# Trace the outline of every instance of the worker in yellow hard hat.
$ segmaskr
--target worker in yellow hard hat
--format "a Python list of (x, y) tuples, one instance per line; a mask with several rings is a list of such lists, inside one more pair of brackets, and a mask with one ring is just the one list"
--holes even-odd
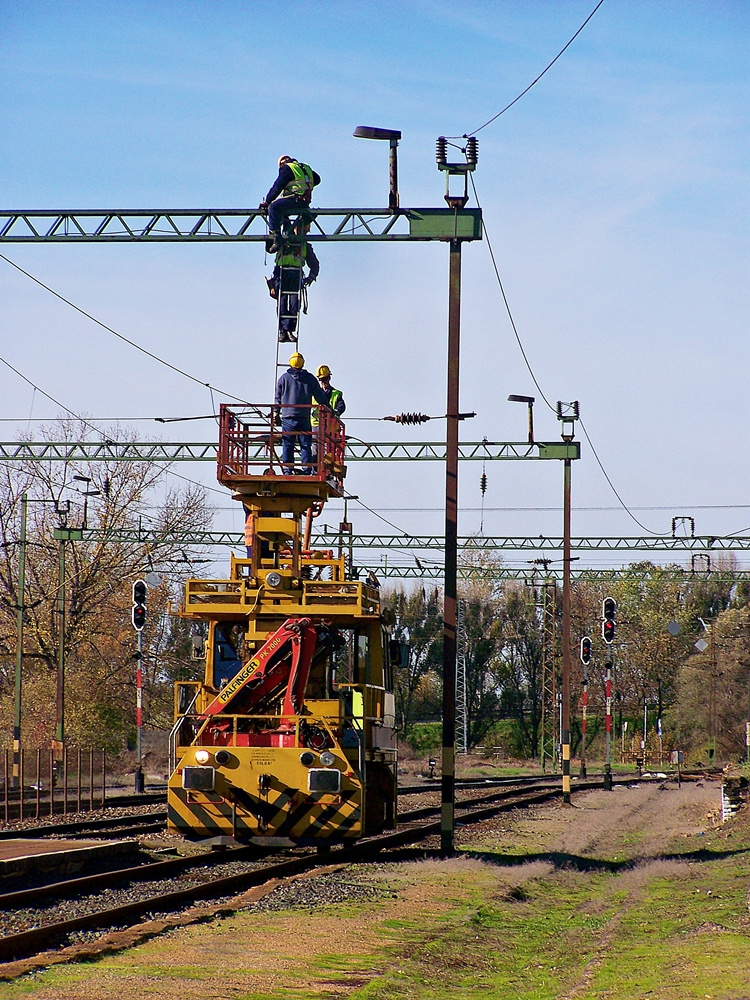
[(280, 408), (282, 432), (282, 465), (284, 475), (291, 475), (294, 470), (294, 455), (295, 441), (299, 439), (301, 472), (312, 472), (312, 419), (313, 400), (319, 404), (328, 406), (328, 398), (315, 377), (304, 368), (305, 359), (298, 351), (289, 357), (289, 368), (278, 379), (275, 395), (275, 405)]
[(270, 240), (267, 245), (268, 252), (275, 252), (281, 246), (282, 226), (285, 219), (292, 215), (311, 216), (309, 208), (313, 188), (320, 183), (321, 177), (309, 166), (288, 155), (283, 155), (278, 160), (279, 172), (277, 178), (259, 206), (261, 210), (268, 209), (268, 224), (270, 232)]
[[(319, 366), (316, 373), (320, 387), (327, 396), (328, 407), (338, 416), (341, 417), (345, 411), (346, 405), (341, 390), (334, 388), (330, 382), (332, 372), (328, 366), (324, 364)], [(317, 426), (319, 422), (319, 406), (313, 410), (312, 421), (312, 425)]]

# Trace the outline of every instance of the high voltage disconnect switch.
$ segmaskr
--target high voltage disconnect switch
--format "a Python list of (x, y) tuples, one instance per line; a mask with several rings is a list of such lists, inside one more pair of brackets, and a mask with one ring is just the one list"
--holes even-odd
[(602, 608), (602, 636), (605, 642), (610, 645), (614, 642), (615, 636), (616, 604), (613, 598), (607, 598), (603, 601)]
[(147, 617), (146, 596), (147, 598), (147, 586), (144, 580), (138, 580), (133, 583), (132, 592), (133, 605), (131, 614), (133, 627), (139, 632), (143, 630)]

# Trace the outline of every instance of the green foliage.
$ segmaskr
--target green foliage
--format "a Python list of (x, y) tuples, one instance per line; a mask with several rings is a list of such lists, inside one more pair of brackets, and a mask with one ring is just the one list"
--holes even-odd
[(742, 760), (746, 757), (745, 726), (750, 714), (750, 609), (744, 607), (726, 609), (712, 622), (707, 621), (708, 631), (704, 632), (708, 646), (702, 653), (694, 652), (683, 665), (679, 677), (678, 697), (674, 714), (678, 740), (682, 747), (705, 761), (709, 760), (709, 748), (715, 747), (718, 760)]
[(442, 743), (442, 725), (438, 722), (431, 723), (413, 723), (406, 732), (405, 739), (410, 748), (418, 755), (432, 755), (441, 749)]
[(496, 746), (502, 754), (509, 757), (527, 757), (527, 749), (524, 736), (517, 719), (510, 719), (498, 720), (486, 734), (484, 738), (485, 753), (489, 755)]
[(406, 664), (395, 669), (395, 695), (397, 727), (401, 734), (405, 734), (415, 719), (434, 713), (435, 705), (431, 695), (434, 691), (434, 684), (429, 684), (429, 674), (434, 675), (442, 659), (442, 603), (439, 591), (435, 588), (428, 592), (423, 589), (407, 592), (400, 587), (383, 594), (383, 604), (392, 611), (395, 621), (392, 632), (394, 638), (408, 646), (408, 656)]

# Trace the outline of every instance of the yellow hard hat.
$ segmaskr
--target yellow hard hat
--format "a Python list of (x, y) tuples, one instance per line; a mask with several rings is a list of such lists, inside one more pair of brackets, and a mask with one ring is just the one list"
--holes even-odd
[(303, 368), (305, 361), (304, 357), (300, 353), (296, 352), (291, 355), (289, 359), (289, 363), (290, 367), (297, 369)]
[(293, 160), (293, 157), (286, 155), (282, 155), (278, 161), (278, 166), (281, 167), (285, 163)]
[(330, 368), (326, 365), (320, 365), (317, 370), (317, 378), (328, 378), (332, 375)]

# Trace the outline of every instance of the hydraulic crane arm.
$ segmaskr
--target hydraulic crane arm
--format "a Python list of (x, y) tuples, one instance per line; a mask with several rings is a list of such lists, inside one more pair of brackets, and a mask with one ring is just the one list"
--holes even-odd
[(306, 618), (296, 619), (287, 619), (218, 694), (202, 713), (201, 718), (207, 719), (215, 715), (229, 711), (240, 700), (244, 714), (253, 714), (253, 709), (258, 708), (263, 700), (286, 685), (287, 693), (284, 702), (284, 713), (295, 714), (299, 709), (307, 682), (319, 630)]

